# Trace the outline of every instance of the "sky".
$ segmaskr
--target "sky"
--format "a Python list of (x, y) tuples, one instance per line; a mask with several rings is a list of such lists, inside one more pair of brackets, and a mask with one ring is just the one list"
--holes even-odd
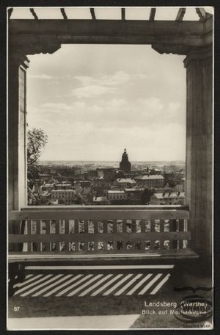
[(37, 128), (43, 129), (48, 136), (48, 142), (40, 160), (86, 160), (115, 161), (120, 160), (125, 147), (127, 150), (130, 161), (165, 161), (185, 160), (185, 149), (186, 89), (186, 72), (183, 64), (184, 56), (170, 55), (161, 55), (147, 45), (88, 45), (63, 45), (58, 51), (51, 55), (38, 55), (28, 56), (30, 63), (27, 76), (28, 89), (27, 94), (28, 129)]
[(48, 142), (40, 160), (118, 160), (126, 147), (130, 161), (169, 160), (185, 160), (185, 121), (186, 99), (186, 76), (183, 64), (184, 56), (166, 55), (161, 55), (148, 46), (104, 45), (62, 45), (61, 49), (52, 55), (39, 55), (29, 56), (30, 62), (28, 73), (27, 112), (28, 129), (37, 128), (43, 129), (48, 136)]

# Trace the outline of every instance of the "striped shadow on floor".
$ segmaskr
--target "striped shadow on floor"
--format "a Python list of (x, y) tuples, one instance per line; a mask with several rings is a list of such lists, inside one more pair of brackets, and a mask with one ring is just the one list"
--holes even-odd
[(25, 282), (14, 284), (15, 291), (14, 296), (23, 297), (63, 297), (61, 296), (71, 297), (76, 296), (81, 297), (92, 296), (90, 297), (104, 296), (130, 296), (134, 295), (138, 296), (151, 295), (157, 294), (169, 280), (173, 266), (158, 266), (123, 267), (115, 267), (111, 266), (107, 268), (99, 267), (91, 269), (84, 267), (72, 269), (52, 269), (48, 268), (47, 271), (36, 270), (32, 273), (27, 274), (24, 281)]

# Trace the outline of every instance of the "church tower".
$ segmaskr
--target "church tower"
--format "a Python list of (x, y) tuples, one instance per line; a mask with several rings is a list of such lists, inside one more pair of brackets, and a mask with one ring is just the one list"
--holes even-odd
[(120, 170), (122, 170), (126, 173), (130, 173), (131, 171), (131, 164), (128, 159), (128, 155), (126, 151), (126, 149), (124, 149), (124, 153), (123, 153), (121, 162), (120, 163)]

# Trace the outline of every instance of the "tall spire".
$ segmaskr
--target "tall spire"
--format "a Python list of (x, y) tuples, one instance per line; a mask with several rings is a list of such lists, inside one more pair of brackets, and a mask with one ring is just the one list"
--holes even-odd
[(131, 172), (131, 163), (129, 162), (128, 155), (125, 147), (124, 152), (122, 155), (122, 159), (120, 163), (120, 170), (124, 170), (122, 171), (129, 173)]

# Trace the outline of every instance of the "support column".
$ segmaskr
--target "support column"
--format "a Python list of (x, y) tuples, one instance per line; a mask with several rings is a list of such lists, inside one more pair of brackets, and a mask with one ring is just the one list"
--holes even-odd
[[(21, 207), (26, 205), (27, 197), (27, 184), (26, 177), (27, 173), (26, 158), (26, 70), (30, 61), (18, 51), (11, 51), (8, 61), (8, 167), (9, 165), (8, 174), (8, 210), (19, 210)], [(21, 222), (13, 222), (13, 224), (9, 226), (9, 233), (20, 233), (22, 228)], [(22, 245), (18, 244), (18, 245), (9, 246), (10, 251), (22, 251)]]
[(16, 210), (26, 205), (27, 194), (26, 189), (27, 189), (26, 182), (26, 108), (26, 71), (29, 62), (28, 59), (19, 52), (11, 51), (8, 62), (8, 156), (9, 164), (8, 179), (9, 210)]
[(212, 251), (212, 201), (213, 183), (212, 179), (213, 161), (213, 126), (212, 119), (213, 115), (212, 75), (213, 71), (212, 64), (212, 47), (190, 52), (184, 61), (184, 64), (187, 71), (187, 104), (186, 129), (186, 199), (190, 212), (190, 229), (192, 233), (192, 248), (202, 256), (207, 257), (211, 257)]

